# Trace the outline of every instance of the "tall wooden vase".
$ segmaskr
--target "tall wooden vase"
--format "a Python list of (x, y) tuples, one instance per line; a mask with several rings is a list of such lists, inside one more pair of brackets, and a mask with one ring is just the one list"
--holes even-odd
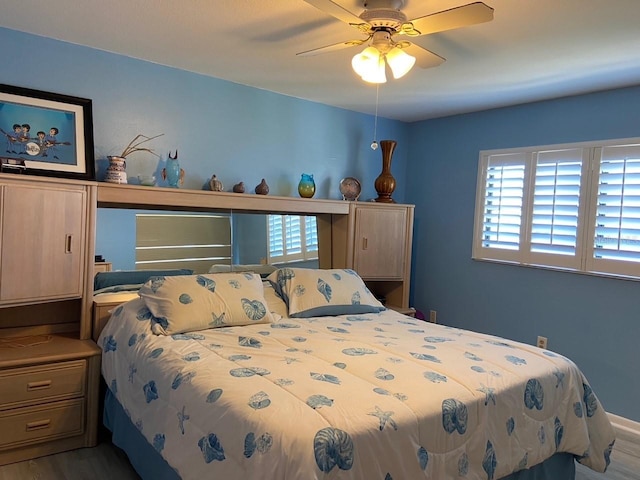
[(376, 202), (389, 203), (396, 203), (391, 197), (391, 195), (395, 189), (396, 182), (391, 173), (391, 164), (393, 152), (396, 146), (397, 142), (393, 140), (381, 140), (380, 143), (382, 154), (382, 172), (376, 179), (374, 185), (378, 196), (375, 200)]

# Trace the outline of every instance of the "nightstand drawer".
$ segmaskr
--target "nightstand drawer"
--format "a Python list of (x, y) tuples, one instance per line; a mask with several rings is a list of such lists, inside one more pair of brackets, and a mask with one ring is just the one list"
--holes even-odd
[(12, 369), (0, 371), (0, 390), (2, 394), (0, 398), (0, 410), (33, 404), (44, 400), (49, 401), (66, 398), (80, 397), (84, 395), (86, 362), (81, 360), (37, 366)]
[(0, 437), (0, 449), (17, 447), (27, 443), (29, 444), (79, 435), (84, 432), (84, 399), (57, 402), (37, 407), (29, 407), (7, 411), (0, 413), (0, 429), (3, 433)]

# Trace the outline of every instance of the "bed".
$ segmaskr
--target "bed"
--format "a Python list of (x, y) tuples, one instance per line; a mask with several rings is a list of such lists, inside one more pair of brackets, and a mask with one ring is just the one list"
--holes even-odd
[(614, 433), (605, 411), (580, 370), (572, 361), (556, 353), (501, 338), (428, 323), (383, 308), (353, 271), (345, 270), (278, 269), (265, 281), (250, 273), (157, 277), (146, 282), (135, 298), (116, 307), (97, 341), (103, 350), (102, 373), (107, 386), (104, 418), (116, 444), (125, 450), (142, 478), (345, 479), (567, 479), (575, 477), (575, 460), (597, 471), (606, 471), (614, 441)]

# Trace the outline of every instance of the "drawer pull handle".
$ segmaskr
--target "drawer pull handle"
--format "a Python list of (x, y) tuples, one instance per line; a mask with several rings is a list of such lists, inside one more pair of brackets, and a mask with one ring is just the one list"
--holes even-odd
[(50, 419), (47, 419), (38, 421), (31, 422), (26, 424), (26, 430), (27, 432), (48, 428), (50, 425), (51, 421)]
[(367, 250), (368, 246), (368, 241), (367, 237), (363, 237), (363, 250)]
[(72, 250), (72, 243), (73, 235), (69, 234), (67, 234), (65, 240), (65, 253), (68, 254), (73, 253)]
[(37, 391), (46, 389), (50, 388), (52, 384), (52, 380), (46, 380), (42, 381), (34, 382), (29, 382), (27, 385), (27, 391)]

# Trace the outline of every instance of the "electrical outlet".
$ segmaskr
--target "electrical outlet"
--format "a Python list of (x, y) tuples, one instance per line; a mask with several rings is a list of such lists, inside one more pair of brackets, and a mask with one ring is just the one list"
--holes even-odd
[(429, 321), (432, 323), (437, 323), (437, 311), (435, 310), (430, 310), (429, 313)]
[(543, 349), (547, 349), (547, 341), (548, 341), (547, 337), (542, 336), (538, 336), (537, 339), (537, 347)]

